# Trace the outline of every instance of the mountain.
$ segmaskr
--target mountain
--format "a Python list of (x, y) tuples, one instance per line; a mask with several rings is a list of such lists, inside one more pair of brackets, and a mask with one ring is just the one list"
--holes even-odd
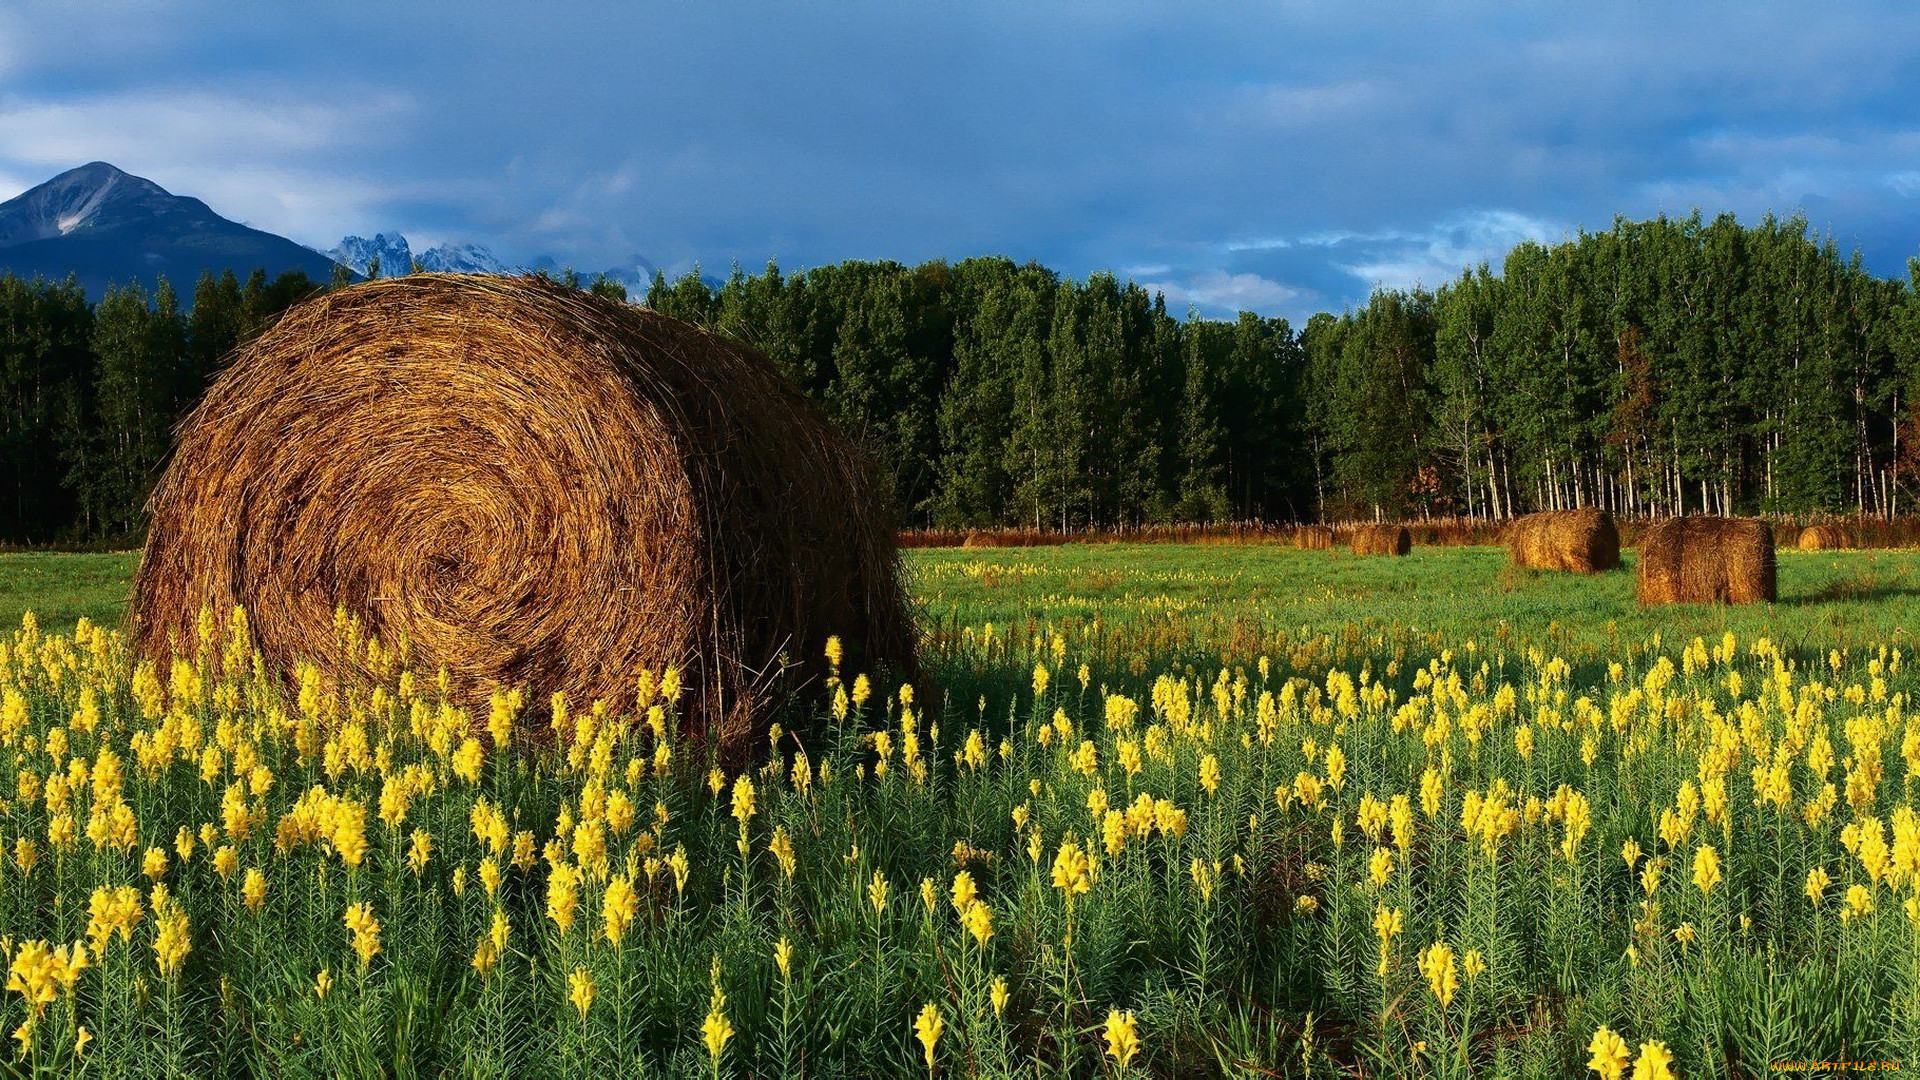
[(381, 275), (386, 277), (399, 276), (410, 272), (413, 256), (406, 238), (402, 234), (381, 232), (370, 240), (359, 236), (345, 236), (338, 246), (324, 254), (336, 262), (346, 266), (357, 274), (366, 275), (377, 257)]
[(514, 271), (486, 248), (475, 244), (467, 243), (456, 245), (439, 245), (420, 254), (419, 259), (422, 269), (428, 272), (506, 274)]
[[(567, 269), (551, 256), (543, 255), (523, 265), (508, 264), (485, 246), (471, 243), (443, 244), (416, 254), (405, 236), (397, 232), (381, 232), (371, 238), (349, 235), (325, 255), (363, 275), (375, 257), (379, 258), (382, 276), (396, 276), (408, 272), (416, 262), (424, 272), (502, 274), (542, 272), (558, 278)], [(637, 254), (629, 256), (624, 265), (597, 271), (579, 271), (581, 281), (590, 281), (598, 273), (625, 286), (634, 297), (644, 294), (657, 270), (652, 262)]]
[(230, 268), (241, 277), (260, 267), (271, 277), (288, 270), (300, 270), (318, 282), (326, 282), (334, 270), (332, 260), (292, 241), (224, 219), (198, 199), (171, 194), (159, 185), (103, 162), (93, 162), (61, 174), (0, 205), (0, 272), (60, 279), (75, 274), (93, 300), (102, 297), (109, 284), (139, 282), (150, 288), (158, 275), (165, 274), (184, 295), (203, 271), (220, 272)]

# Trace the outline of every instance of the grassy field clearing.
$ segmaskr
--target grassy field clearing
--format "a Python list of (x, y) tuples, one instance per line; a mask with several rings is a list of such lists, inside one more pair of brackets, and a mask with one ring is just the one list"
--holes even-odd
[(127, 556), (0, 556), (0, 602), (49, 617), (0, 641), (0, 743), (15, 753), (17, 777), (0, 812), (0, 927), (12, 976), (0, 1012), (24, 1068), (58, 1074), (486, 1075), (1569, 1076), (1759, 1076), (1773, 1060), (1920, 1061), (1920, 735), (1910, 637), (1918, 552), (1781, 553), (1779, 604), (1638, 610), (1630, 567), (1590, 579), (1509, 570), (1497, 549), (1420, 549), (1400, 560), (1261, 547), (1097, 546), (910, 553), (908, 570), (929, 634), (929, 684), (917, 696), (851, 671), (818, 701), (796, 706), (771, 761), (730, 775), (672, 736), (673, 679), (659, 672), (642, 682), (652, 723), (498, 697), (467, 709), (347, 624), (340, 631), (383, 674), (377, 685), (331, 688), (321, 672), (302, 673), (294, 700), (249, 656), (243, 627), (209, 616), (198, 655), (167, 670), (131, 667), (114, 634), (61, 637), (79, 616), (116, 620), (132, 564)]
[[(1780, 604), (1762, 607), (1681, 606), (1643, 611), (1633, 602), (1633, 551), (1621, 570), (1589, 578), (1511, 569), (1501, 549), (1470, 547), (1418, 548), (1404, 559), (1355, 558), (1342, 552), (1306, 552), (1278, 546), (1097, 544), (1021, 549), (920, 549), (903, 553), (908, 580), (929, 628), (1096, 617), (1113, 626), (1191, 616), (1214, 628), (1256, 622), (1272, 628), (1328, 630), (1350, 623), (1403, 626), (1449, 637), (1485, 635), (1504, 623), (1524, 640), (1563, 638), (1594, 645), (1618, 637), (1770, 633), (1781, 644), (1817, 649), (1906, 640), (1920, 619), (1920, 550), (1779, 552)], [(31, 609), (47, 630), (68, 631), (82, 615), (103, 626), (119, 623), (137, 560), (134, 554), (0, 553), (0, 625), (13, 626)], [(1195, 630), (1196, 641), (1208, 645), (1207, 630)]]

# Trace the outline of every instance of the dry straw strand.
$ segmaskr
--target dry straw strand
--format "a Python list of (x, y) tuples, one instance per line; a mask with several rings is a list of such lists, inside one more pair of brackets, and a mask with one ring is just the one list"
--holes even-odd
[(1613, 515), (1604, 509), (1584, 508), (1575, 510), (1538, 512), (1516, 519), (1507, 528), (1505, 540), (1511, 561), (1515, 566), (1590, 574), (1619, 567), (1620, 536)]
[(505, 684), (623, 707), (632, 703), (638, 672), (677, 664), (690, 691), (682, 707), (689, 733), (714, 737), (730, 755), (764, 732), (769, 705), (813, 673), (828, 635), (843, 635), (859, 663), (915, 674), (915, 641), (897, 578), (894, 523), (864, 458), (761, 356), (682, 322), (538, 278), (418, 274), (342, 288), (295, 308), (236, 356), (181, 428), (174, 457), (150, 501), (152, 528), (130, 606), (131, 633), (141, 653), (160, 658), (189, 643), (198, 609), (245, 605), (265, 658), (285, 672), (299, 658), (351, 673), (362, 659), (340, 654), (333, 613), (343, 607), (386, 643), (408, 642), (416, 669), (447, 668), (457, 693), (474, 700)]
[(1391, 524), (1362, 524), (1355, 527), (1351, 545), (1354, 555), (1374, 555), (1381, 554), (1399, 556), (1407, 555), (1411, 547), (1411, 536), (1405, 525)]
[(1761, 520), (1701, 515), (1663, 520), (1644, 531), (1638, 546), (1637, 594), (1640, 604), (1773, 601), (1777, 598), (1774, 542), (1771, 527)]

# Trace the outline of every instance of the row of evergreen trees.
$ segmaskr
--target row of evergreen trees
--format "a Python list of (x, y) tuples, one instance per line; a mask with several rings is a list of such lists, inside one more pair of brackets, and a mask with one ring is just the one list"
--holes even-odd
[(12, 544), (130, 538), (141, 529), (145, 499), (168, 450), (175, 422), (191, 407), (227, 353), (280, 311), (318, 290), (302, 273), (288, 273), (271, 281), (256, 271), (243, 285), (231, 271), (199, 278), (188, 310), (163, 276), (150, 294), (138, 285), (112, 289), (94, 305), (74, 280), (56, 283), (0, 275), (0, 542)]
[[(929, 263), (845, 262), (791, 275), (735, 271), (725, 283), (655, 278), (645, 303), (759, 347), (879, 459), (910, 525), (1078, 528), (1155, 522), (1459, 514), (1497, 518), (1538, 508), (1599, 504), (1623, 513), (1900, 511), (1920, 480), (1920, 314), (1913, 283), (1876, 278), (1794, 218), (1750, 226), (1689, 218), (1617, 223), (1609, 231), (1514, 248), (1497, 276), (1483, 264), (1436, 290), (1379, 290), (1358, 310), (1314, 316), (1303, 330), (1246, 312), (1230, 322), (1169, 314), (1161, 298), (1104, 273), (1080, 282), (1000, 257)], [(169, 286), (115, 289), (91, 307), (76, 284), (0, 279), (0, 541), (19, 543), (132, 537), (175, 425), (234, 346), (318, 285), (297, 274), (239, 280), (203, 276), (186, 310)], [(596, 279), (593, 291), (625, 298), (618, 284)]]
[(1498, 274), (1483, 263), (1436, 290), (1377, 290), (1359, 310), (1314, 316), (1297, 335), (1284, 321), (1243, 314), (1232, 323), (1170, 316), (1160, 299), (1104, 274), (1079, 283), (999, 258), (919, 265), (848, 263), (783, 278), (775, 268), (712, 288), (695, 276), (653, 285), (647, 304), (761, 346), (830, 411), (880, 452), (914, 521), (943, 526), (1014, 524), (1066, 528), (1172, 520), (1341, 518), (1416, 515), (1509, 516), (1531, 510), (1599, 504), (1632, 516), (1698, 512), (1898, 512), (1920, 477), (1920, 310), (1912, 282), (1876, 278), (1797, 217), (1744, 227), (1728, 214), (1707, 222), (1695, 213), (1513, 248)]

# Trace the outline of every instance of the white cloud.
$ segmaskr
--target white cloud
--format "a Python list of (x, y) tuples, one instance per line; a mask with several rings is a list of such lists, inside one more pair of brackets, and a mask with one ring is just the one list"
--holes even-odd
[(1140, 283), (1145, 290), (1163, 294), (1170, 307), (1177, 308), (1190, 304), (1201, 309), (1214, 312), (1247, 310), (1271, 312), (1302, 296), (1301, 290), (1252, 273), (1232, 273), (1221, 270), (1202, 271), (1182, 281), (1170, 280)]
[(1467, 211), (1438, 221), (1423, 230), (1389, 230), (1324, 234), (1309, 241), (1327, 247), (1354, 247), (1359, 258), (1335, 263), (1338, 268), (1373, 286), (1400, 288), (1422, 285), (1434, 288), (1481, 261), (1497, 264), (1513, 246), (1527, 240), (1551, 242), (1567, 234), (1566, 227), (1513, 209)]
[(12, 189), (18, 191), (88, 161), (103, 160), (153, 180), (174, 193), (200, 198), (222, 215), (311, 244), (330, 244), (396, 191), (370, 178), (358, 154), (377, 150), (402, 140), (414, 106), (402, 95), (378, 95), (324, 103), (270, 98), (237, 87), (229, 92), (144, 92), (59, 100), (0, 99), (0, 178), (29, 177)]

